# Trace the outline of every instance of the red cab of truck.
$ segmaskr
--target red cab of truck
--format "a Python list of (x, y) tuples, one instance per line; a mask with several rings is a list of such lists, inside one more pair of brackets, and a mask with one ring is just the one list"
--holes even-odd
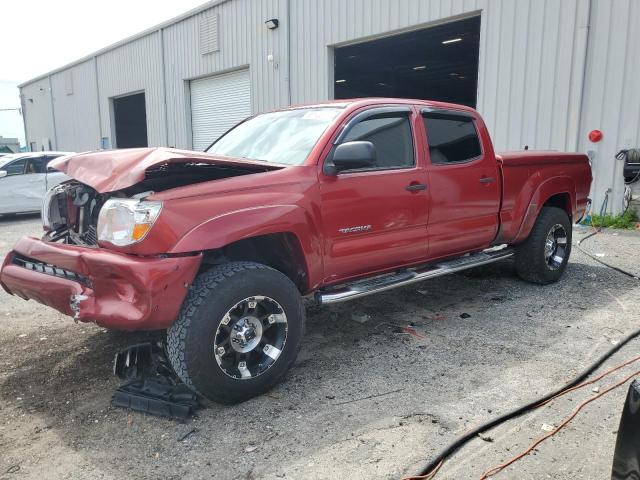
[(80, 321), (95, 322), (107, 328), (134, 330), (168, 329), (167, 353), (176, 372), (185, 383), (206, 396), (222, 402), (238, 402), (269, 389), (295, 360), (304, 328), (304, 297), (324, 303), (343, 301), (512, 256), (521, 278), (543, 285), (560, 279), (571, 252), (571, 225), (584, 215), (592, 177), (587, 157), (577, 153), (527, 151), (496, 154), (482, 117), (472, 108), (445, 103), (398, 99), (358, 99), (290, 108), (251, 117), (222, 136), (204, 153), (161, 148), (91, 152), (59, 159), (54, 166), (74, 179), (49, 191), (43, 209), (44, 237), (23, 237), (4, 260), (0, 280), (6, 292), (46, 304)]

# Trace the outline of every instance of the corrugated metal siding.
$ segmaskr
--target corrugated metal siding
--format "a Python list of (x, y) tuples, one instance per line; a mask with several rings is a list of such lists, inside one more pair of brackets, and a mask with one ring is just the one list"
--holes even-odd
[[(283, 20), (279, 29), (269, 31), (263, 23), (269, 18), (286, 19), (286, 0), (234, 0), (220, 5), (168, 27), (164, 31), (168, 117), (169, 145), (184, 148), (191, 148), (190, 112), (188, 86), (189, 80), (250, 66), (252, 90), (252, 112), (258, 112), (288, 105), (287, 86), (287, 30), (289, 22)], [(202, 16), (218, 14), (219, 51), (203, 55), (200, 54), (198, 28)], [(273, 61), (269, 61), (268, 55), (273, 55)]]
[(155, 32), (105, 53), (97, 57), (98, 82), (100, 94), (100, 107), (102, 132), (101, 136), (110, 138), (113, 145), (113, 126), (111, 122), (111, 98), (137, 92), (144, 91), (146, 103), (148, 142), (149, 146), (166, 146), (165, 129), (164, 100), (162, 74), (162, 67), (161, 36), (159, 32)]
[[(613, 187), (608, 204), (608, 211), (621, 211), (623, 187), (622, 182), (622, 163), (613, 158), (620, 149), (640, 146), (640, 43), (638, 39), (638, 26), (640, 22), (640, 3), (636, 0), (594, 1), (594, 6), (591, 16), (591, 28), (584, 98), (584, 108), (580, 136), (580, 149), (584, 151), (593, 150), (594, 182), (592, 188), (593, 208), (596, 213), (600, 211), (607, 189)], [(598, 129), (604, 132), (603, 140), (595, 145), (587, 141), (587, 133), (593, 129)]]
[[(51, 78), (54, 105), (57, 140), (57, 148), (61, 150), (82, 151), (98, 149), (100, 145), (99, 119), (96, 90), (95, 66), (93, 59), (73, 67), (68, 70), (54, 74)], [(71, 94), (66, 93), (71, 85)]]
[[(109, 98), (142, 90), (146, 91), (149, 144), (188, 148), (192, 145), (189, 84), (190, 80), (250, 67), (253, 113), (291, 104), (325, 100), (333, 95), (333, 47), (477, 14), (481, 15), (481, 38), (477, 108), (486, 120), (498, 150), (522, 148), (572, 150), (595, 150), (595, 203), (598, 208), (606, 189), (617, 182), (614, 194), (619, 199), (621, 187), (612, 159), (617, 149), (640, 144), (640, 61), (640, 44), (634, 35), (640, 22), (640, 1), (630, 0), (289, 0), (228, 0), (115, 48), (96, 54), (99, 86), (101, 136), (112, 137)], [(63, 99), (57, 72), (52, 75), (60, 148), (92, 147), (94, 122), (86, 121), (96, 114), (90, 98), (96, 87), (91, 84), (90, 61), (70, 67), (81, 72), (73, 81), (74, 94)], [(22, 87), (22, 95), (34, 98), (34, 104), (25, 103), (28, 141), (40, 141), (48, 136), (55, 147), (55, 131), (48, 102), (48, 79), (44, 77)], [(199, 22), (207, 14), (218, 17), (218, 51), (202, 55), (199, 48)], [(588, 130), (600, 127), (605, 133), (604, 142), (594, 146), (585, 141)], [(280, 29), (268, 30), (263, 23), (270, 18), (280, 19)], [(588, 55), (587, 44), (589, 5), (593, 4)], [(82, 108), (70, 97), (87, 98)]]
[(53, 148), (58, 148), (55, 141), (52, 111), (51, 110), (51, 102), (48, 77), (31, 84), (27, 85), (21, 89), (23, 112), (27, 124), (26, 129), (26, 136), (27, 148), (34, 141), (37, 145), (37, 150), (48, 149), (48, 143), (45, 139), (50, 140)]

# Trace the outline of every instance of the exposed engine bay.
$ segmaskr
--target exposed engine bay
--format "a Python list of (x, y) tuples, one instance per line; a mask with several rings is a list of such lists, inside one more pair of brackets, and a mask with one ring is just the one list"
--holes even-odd
[(75, 180), (65, 182), (51, 189), (44, 199), (42, 215), (45, 234), (42, 240), (95, 248), (98, 244), (97, 226), (100, 210), (107, 201), (114, 198), (126, 198), (142, 199), (154, 193), (183, 186), (242, 175), (255, 173), (257, 169), (199, 163), (165, 163), (146, 170), (144, 180), (127, 188), (113, 192), (99, 193), (93, 188)]
[(99, 194), (90, 187), (73, 180), (61, 184), (50, 190), (44, 200), (42, 216), (46, 232), (42, 239), (46, 241), (87, 246), (97, 246), (97, 222), (99, 211), (104, 202), (116, 194), (115, 193)]

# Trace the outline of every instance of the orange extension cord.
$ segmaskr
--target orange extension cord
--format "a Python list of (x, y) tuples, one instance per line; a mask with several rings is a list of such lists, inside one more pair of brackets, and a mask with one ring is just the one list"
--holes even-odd
[(480, 480), (484, 480), (498, 473), (513, 463), (529, 454), (540, 444), (554, 435), (569, 423), (580, 411), (583, 407), (606, 394), (607, 393), (624, 384), (633, 377), (640, 375), (640, 370), (639, 370), (629, 375), (618, 382), (609, 386), (596, 395), (589, 398), (580, 403), (560, 424), (551, 431), (531, 444), (527, 449), (503, 463), (499, 465), (486, 470), (480, 478)]
[[(480, 480), (485, 480), (503, 470), (510, 465), (531, 453), (536, 447), (565, 427), (585, 406), (613, 390), (621, 386), (634, 377), (640, 375), (640, 371), (637, 371), (632, 374), (627, 376), (620, 381), (607, 387), (599, 393), (583, 401), (554, 429), (533, 443), (524, 451), (501, 464), (490, 468), (485, 471), (480, 478)], [(569, 393), (595, 383), (604, 377), (629, 365), (640, 360), (640, 355), (613, 367), (600, 374), (592, 379), (570, 388), (547, 400), (535, 406), (535, 410), (551, 402), (556, 399)], [(435, 468), (425, 475), (403, 477), (402, 480), (432, 480), (436, 475), (444, 463), (442, 459)]]

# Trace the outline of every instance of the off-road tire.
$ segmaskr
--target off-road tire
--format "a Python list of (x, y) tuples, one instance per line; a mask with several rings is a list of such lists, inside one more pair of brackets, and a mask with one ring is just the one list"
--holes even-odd
[[(300, 293), (291, 280), (279, 271), (264, 265), (252, 262), (229, 262), (202, 273), (195, 279), (184, 302), (177, 320), (167, 332), (167, 355), (176, 373), (185, 384), (204, 397), (220, 403), (231, 404), (242, 402), (267, 391), (277, 384), (294, 362), (299, 350), (304, 331), (305, 313)], [(226, 374), (216, 360), (214, 349), (214, 339), (225, 314), (238, 302), (253, 295), (265, 295), (278, 302), (286, 314), (287, 322), (286, 342), (280, 355), (270, 368), (256, 377), (245, 379), (233, 378)]]
[[(521, 244), (516, 247), (515, 260), (516, 271), (519, 277), (526, 281), (539, 284), (549, 284), (558, 281), (564, 272), (569, 259), (571, 248), (572, 229), (569, 217), (565, 211), (556, 207), (543, 207), (536, 221), (528, 238)], [(549, 233), (555, 225), (561, 225), (566, 234), (566, 246), (563, 260), (557, 268), (552, 268), (545, 258), (545, 244)]]

